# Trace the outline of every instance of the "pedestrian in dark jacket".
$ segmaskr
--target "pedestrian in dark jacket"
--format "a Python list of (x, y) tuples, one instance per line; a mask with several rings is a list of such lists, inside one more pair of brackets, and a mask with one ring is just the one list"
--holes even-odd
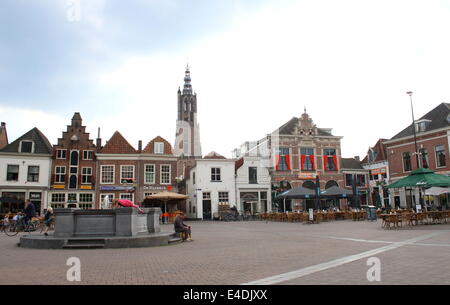
[(34, 217), (35, 217), (36, 212), (34, 204), (28, 199), (25, 202), (25, 211), (24, 209), (25, 215), (25, 219), (24, 217), (25, 224), (29, 224), (27, 223)]
[(180, 213), (180, 215), (179, 213), (175, 219), (174, 226), (174, 228), (175, 232), (180, 233), (184, 233), (182, 236), (183, 241), (192, 241), (191, 236), (191, 226), (186, 225), (183, 221), (186, 217), (184, 213)]

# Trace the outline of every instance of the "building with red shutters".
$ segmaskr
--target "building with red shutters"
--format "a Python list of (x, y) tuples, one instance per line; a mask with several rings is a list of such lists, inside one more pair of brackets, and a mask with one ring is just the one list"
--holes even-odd
[(56, 145), (53, 145), (53, 155), (51, 171), (50, 191), (48, 193), (48, 199), (49, 205), (55, 208), (65, 208), (69, 207), (89, 209), (94, 207), (95, 199), (95, 191), (96, 181), (95, 177), (96, 167), (96, 147), (89, 135), (86, 131), (86, 127), (82, 125), (82, 119), (80, 113), (75, 112), (72, 118), (71, 123), (58, 141)]
[[(317, 175), (319, 178), (321, 190), (335, 185), (344, 188), (345, 184), (344, 177), (341, 171), (341, 146), (340, 141), (343, 137), (333, 135), (330, 128), (318, 128), (307, 114), (306, 110), (299, 118), (295, 117), (261, 140), (256, 142), (247, 142), (239, 149), (233, 151), (234, 158), (250, 152), (261, 157), (261, 163), (270, 169), (272, 192), (272, 198), (283, 191), (300, 186), (314, 189)], [(299, 210), (314, 206), (314, 199), (294, 200), (287, 203), (286, 210)], [(274, 209), (285, 209), (280, 206), (275, 206)], [(343, 206), (346, 201), (342, 200)]]

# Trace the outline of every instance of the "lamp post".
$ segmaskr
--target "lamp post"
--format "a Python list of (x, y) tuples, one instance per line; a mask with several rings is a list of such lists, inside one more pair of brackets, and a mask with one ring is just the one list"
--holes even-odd
[(417, 142), (416, 133), (416, 129), (414, 115), (413, 110), (412, 95), (413, 91), (410, 91), (406, 92), (410, 97), (411, 110), (412, 116), (413, 125), (413, 129), (415, 148), (416, 162), (417, 168), (420, 168), (419, 159), (418, 149)]
[[(420, 168), (419, 157), (417, 142), (416, 133), (416, 128), (413, 110), (412, 95), (413, 91), (409, 91), (405, 93), (410, 96), (410, 99), (411, 109), (413, 124), (413, 129), (415, 148), (416, 161), (417, 169), (419, 169)], [(419, 188), (419, 203), (423, 208), (422, 199), (422, 194), (420, 186)]]

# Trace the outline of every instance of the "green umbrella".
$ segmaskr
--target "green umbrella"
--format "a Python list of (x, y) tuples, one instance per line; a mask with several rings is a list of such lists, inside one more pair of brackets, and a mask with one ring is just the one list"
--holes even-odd
[(429, 169), (420, 168), (413, 171), (410, 175), (395, 182), (387, 186), (389, 188), (415, 187), (427, 188), (430, 187), (446, 187), (450, 186), (450, 177), (434, 173), (433, 171)]

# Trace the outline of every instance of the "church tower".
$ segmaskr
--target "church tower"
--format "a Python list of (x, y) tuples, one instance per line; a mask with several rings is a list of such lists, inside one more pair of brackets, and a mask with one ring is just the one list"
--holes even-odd
[(200, 139), (199, 126), (197, 122), (197, 98), (196, 94), (192, 89), (189, 66), (187, 66), (185, 73), (183, 90), (178, 89), (178, 110), (176, 134), (176, 138), (174, 148), (174, 153), (176, 156), (195, 157), (200, 157), (202, 156)]

